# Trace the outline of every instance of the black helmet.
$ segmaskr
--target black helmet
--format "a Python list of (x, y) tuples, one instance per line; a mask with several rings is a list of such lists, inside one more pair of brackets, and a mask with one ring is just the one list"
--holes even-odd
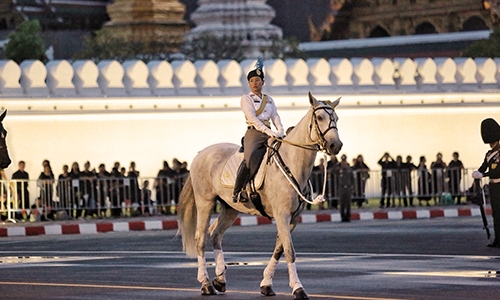
[(495, 142), (500, 140), (500, 126), (495, 120), (491, 118), (486, 118), (488, 119), (483, 120), (481, 124), (481, 135), (484, 143), (486, 144)]

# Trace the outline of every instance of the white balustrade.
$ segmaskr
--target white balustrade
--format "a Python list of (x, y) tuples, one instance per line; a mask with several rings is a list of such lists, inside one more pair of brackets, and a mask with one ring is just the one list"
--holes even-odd
[(373, 76), (374, 70), (373, 63), (372, 65), (371, 61), (365, 58), (351, 58), (351, 62), (353, 66), (353, 84), (355, 89), (359, 89), (361, 87), (369, 87), (374, 86)]
[(288, 90), (288, 83), (286, 79), (288, 71), (287, 72), (287, 67), (283, 60), (279, 59), (274, 59), (270, 60), (264, 60), (265, 71), (264, 77), (266, 86), (268, 90), (274, 93), (279, 92), (283, 92)]
[(37, 96), (44, 97), (48, 95), (48, 89), (45, 81), (47, 76), (47, 70), (45, 66), (41, 61), (37, 60), (24, 60), (20, 65), (21, 71), (21, 75), (20, 82), (23, 89), (24, 94), (31, 96)]
[(322, 58), (313, 58), (305, 60), (309, 68), (309, 80), (311, 88), (312, 89), (324, 91), (332, 89), (332, 84), (330, 80), (331, 69), (328, 61)]
[(429, 58), (417, 58), (413, 61), (415, 61), (417, 65), (417, 75), (416, 79), (417, 83), (417, 87), (420, 89), (426, 89), (433, 85), (437, 89), (437, 82), (436, 78), (437, 68), (436, 64), (433, 59)]
[(287, 78), (288, 86), (289, 90), (309, 89), (309, 82), (308, 80), (309, 68), (306, 62), (302, 59), (286, 59), (285, 62), (288, 72)]
[[(220, 74), (219, 80), (221, 92), (225, 94), (232, 93), (240, 94), (242, 92), (243, 88), (241, 79), (242, 75), (242, 69), (240, 65), (237, 61), (233, 60), (221, 60), (217, 62)], [(247, 85), (244, 86), (247, 87)]]
[[(139, 60), (131, 60), (120, 63), (115, 60), (103, 60), (97, 65), (90, 60), (76, 60), (71, 64), (65, 60), (52, 60), (45, 65), (39, 60), (26, 60), (19, 65), (11, 60), (0, 60), (0, 97), (13, 97), (26, 95), (32, 97), (74, 97), (131, 96), (218, 95), (239, 95), (248, 91), (247, 73), (255, 68), (256, 59), (247, 59), (240, 62), (233, 60), (201, 60), (193, 62), (185, 60), (177, 60), (170, 63), (164, 60), (150, 61), (147, 65)], [(264, 61), (265, 91), (272, 93), (289, 93), (298, 94), (308, 90), (321, 93), (329, 93), (337, 89), (358, 93), (360, 89), (369, 90), (399, 89), (405, 92), (428, 91), (457, 91), (485, 89), (489, 91), (500, 88), (500, 59), (482, 58), (411, 58), (400, 57), (395, 59), (379, 58), (332, 58), (327, 61), (321, 58), (301, 59), (271, 59)]]
[(174, 95), (175, 93), (174, 85), (172, 81), (174, 73), (171, 65), (167, 61), (161, 60), (153, 60), (155, 61), (150, 61), (147, 65), (149, 69), (148, 83), (150, 87), (152, 95), (158, 95), (156, 96)]
[(19, 96), (23, 94), (23, 91), (19, 82), (21, 75), (21, 69), (18, 64), (11, 60), (0, 60), (0, 96)]
[(390, 59), (384, 58), (375, 58), (371, 59), (374, 70), (373, 81), (377, 89), (384, 88), (394, 88), (395, 86), (394, 78), (395, 74), (395, 68), (394, 64)]
[(194, 63), (194, 66), (196, 69), (197, 74), (195, 78), (198, 94), (203, 95), (209, 95), (220, 92), (220, 86), (218, 80), (220, 74), (218, 65), (214, 61), (210, 60), (199, 60)]
[(331, 81), (333, 86), (337, 88), (339, 87), (352, 86), (353, 84), (352, 78), (354, 70), (353, 66), (350, 60), (345, 58), (329, 58), (329, 63), (331, 70)]
[(93, 61), (89, 60), (77, 60), (73, 62), (72, 66), (74, 70), (74, 76), (72, 80), (76, 90), (76, 94), (84, 96), (96, 96), (102, 94), (97, 81), (99, 76), (99, 70), (97, 66)]
[(123, 82), (124, 72), (123, 66), (116, 60), (104, 60), (98, 63), (99, 74), (98, 81), (99, 86), (103, 95), (108, 96), (125, 96), (126, 94)]
[(455, 76), (457, 84), (459, 90), (462, 90), (468, 87), (475, 88), (477, 87), (477, 80), (476, 78), (477, 68), (476, 64), (472, 58), (459, 57), (454, 59), (456, 66), (456, 76)]
[(395, 78), (396, 84), (398, 89), (407, 89), (412, 87), (416, 88), (417, 83), (415, 78), (417, 74), (417, 63), (413, 59), (409, 58), (394, 58), (393, 60), (395, 71)]
[(188, 61), (175, 60), (175, 61), (170, 62), (174, 72), (173, 82), (175, 89), (177, 95), (192, 95), (197, 94), (197, 88), (195, 80), (196, 76), (196, 68), (192, 62)]
[(457, 67), (455, 62), (452, 58), (442, 57), (437, 58), (433, 58), (436, 65), (436, 79), (438, 83), (438, 87), (442, 90), (450, 91), (456, 87), (456, 81)]
[(132, 96), (151, 96), (151, 91), (148, 83), (149, 71), (147, 65), (143, 61), (139, 60), (130, 60), (126, 61), (122, 64), (124, 71), (123, 84), (124, 84), (127, 95)]
[(64, 60), (53, 60), (46, 64), (47, 73), (47, 77), (46, 81), (49, 92), (52, 96), (72, 96), (76, 95), (75, 87), (72, 81), (74, 74), (74, 70), (72, 66), (68, 61)]

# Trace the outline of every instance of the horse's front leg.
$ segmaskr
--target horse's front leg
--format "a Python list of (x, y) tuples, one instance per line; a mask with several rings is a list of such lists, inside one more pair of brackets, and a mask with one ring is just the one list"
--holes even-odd
[[(290, 216), (286, 217), (275, 217), (278, 231), (278, 236), (275, 251), (268, 265), (264, 271), (264, 278), (261, 284), (261, 291), (263, 293), (262, 286), (272, 287), (272, 278), (274, 274), (275, 269), (280, 257), (284, 253), (287, 264), (289, 276), (289, 285), (292, 289), (294, 299), (301, 299), (299, 300), (309, 299), (301, 283), (297, 273), (295, 261), (296, 257), (291, 236), (291, 232), (295, 227), (295, 226), (298, 221), (298, 216), (294, 217), (290, 223)], [(272, 292), (272, 288), (271, 289), (267, 292)]]
[(226, 203), (222, 202), (221, 205), (222, 209), (220, 214), (216, 222), (211, 226), (209, 230), (211, 234), (211, 239), (213, 247), (215, 259), (215, 274), (216, 276), (213, 281), (213, 285), (217, 291), (222, 292), (226, 292), (226, 276), (225, 276), (227, 267), (225, 263), (224, 256), (222, 249), (222, 239), (225, 232), (234, 222), (238, 215), (238, 211), (228, 206)]
[(273, 279), (277, 265), (278, 265), (279, 261), (283, 254), (283, 246), (279, 238), (278, 234), (276, 240), (276, 245), (272, 256), (265, 269), (263, 273), (263, 278), (260, 285), (261, 293), (266, 296), (274, 296), (276, 295), (273, 289)]
[(206, 266), (205, 251), (205, 240), (207, 236), (209, 223), (211, 214), (214, 204), (209, 207), (211, 205), (204, 205), (205, 207), (197, 206), (197, 228), (195, 236), (197, 248), (198, 256), (197, 258), (198, 266), (197, 280), (201, 283), (201, 287), (202, 295), (214, 295), (218, 294), (210, 282)]

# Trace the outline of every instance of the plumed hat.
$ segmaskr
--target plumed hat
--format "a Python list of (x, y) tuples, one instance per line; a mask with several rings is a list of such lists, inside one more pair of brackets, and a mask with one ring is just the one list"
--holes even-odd
[(259, 57), (255, 66), (255, 69), (252, 70), (248, 73), (247, 78), (247, 79), (249, 82), (250, 78), (257, 76), (264, 80), (263, 63), (262, 59), (260, 58)]
[(483, 120), (481, 124), (481, 135), (484, 143), (492, 143), (500, 140), (500, 126), (495, 120), (491, 118), (486, 118), (488, 119)]

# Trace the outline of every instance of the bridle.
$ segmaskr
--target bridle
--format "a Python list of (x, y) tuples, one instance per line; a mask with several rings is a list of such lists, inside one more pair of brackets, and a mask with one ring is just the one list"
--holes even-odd
[[(311, 141), (313, 140), (311, 136), (312, 132), (312, 124), (314, 121), (314, 126), (319, 139), (316, 143), (318, 146), (318, 151), (328, 152), (328, 143), (325, 137), (327, 133), (331, 130), (338, 130), (335, 118), (335, 113), (333, 105), (330, 101), (322, 101), (329, 105), (327, 106), (314, 107), (312, 115), (312, 120), (310, 124), (310, 137)], [(325, 131), (321, 131), (318, 122), (316, 112), (320, 110), (324, 110), (329, 116), (330, 121), (329, 126)]]
[[(327, 153), (329, 152), (328, 147), (328, 142), (325, 137), (327, 133), (331, 130), (337, 130), (337, 126), (335, 118), (335, 111), (333, 105), (330, 101), (320, 101), (327, 104), (329, 106), (318, 106), (314, 107), (311, 116), (311, 121), (309, 125), (309, 137), (310, 143), (296, 143), (282, 139), (277, 139), (281, 142), (294, 146), (308, 150), (315, 151), (319, 151)], [(324, 110), (329, 116), (330, 121), (329, 126), (325, 131), (321, 131), (319, 126), (317, 117), (316, 112), (320, 110)], [(312, 136), (313, 130), (314, 130), (319, 138), (320, 139), (315, 141)]]

